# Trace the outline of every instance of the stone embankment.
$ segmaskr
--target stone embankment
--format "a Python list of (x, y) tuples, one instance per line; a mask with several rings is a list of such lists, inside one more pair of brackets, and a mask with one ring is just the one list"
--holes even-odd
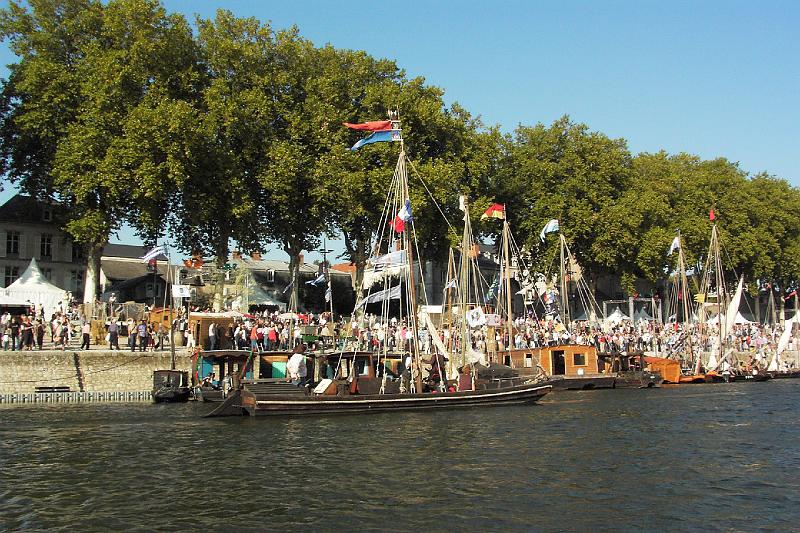
[[(0, 403), (59, 401), (138, 401), (149, 400), (153, 384), (153, 371), (157, 369), (168, 369), (172, 366), (170, 352), (138, 352), (99, 350), (80, 351), (70, 350), (64, 351), (52, 350), (48, 351), (12, 351), (0, 352)], [(189, 371), (191, 364), (190, 355), (182, 348), (176, 355), (176, 369)], [(37, 394), (37, 389), (41, 391), (47, 389), (63, 391)]]

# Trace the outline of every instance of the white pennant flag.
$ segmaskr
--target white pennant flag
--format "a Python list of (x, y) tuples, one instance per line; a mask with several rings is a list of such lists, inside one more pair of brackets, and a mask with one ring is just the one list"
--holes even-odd
[(559, 223), (557, 219), (551, 219), (543, 228), (540, 234), (540, 238), (543, 243), (545, 240), (545, 236), (547, 233), (556, 232), (560, 230)]
[(670, 256), (675, 250), (680, 248), (680, 239), (677, 235), (673, 240), (668, 251), (667, 256)]

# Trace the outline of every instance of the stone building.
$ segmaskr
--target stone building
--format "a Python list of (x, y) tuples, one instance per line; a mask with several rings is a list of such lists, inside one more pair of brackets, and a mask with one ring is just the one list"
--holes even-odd
[[(65, 208), (57, 203), (45, 202), (18, 193), (0, 207), (0, 271), (2, 286), (7, 287), (22, 274), (32, 258), (36, 259), (43, 276), (56, 286), (71, 292), (75, 300), (82, 300), (87, 266), (83, 248), (72, 241), (69, 235), (62, 230), (66, 213)], [(138, 260), (147, 252), (147, 247), (117, 244), (107, 244), (103, 251), (101, 262), (100, 287), (101, 293), (119, 289), (118, 301), (134, 300), (144, 302), (148, 299), (162, 297), (165, 289), (165, 282), (162, 276), (157, 274), (154, 279), (152, 270), (148, 270), (149, 265)], [(162, 274), (166, 272), (166, 256), (157, 257), (157, 268)]]

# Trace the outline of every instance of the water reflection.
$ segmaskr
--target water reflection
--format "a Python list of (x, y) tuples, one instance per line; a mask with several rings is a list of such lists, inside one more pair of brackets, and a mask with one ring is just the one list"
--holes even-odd
[(552, 395), (539, 405), (452, 411), (273, 419), (200, 419), (208, 406), (138, 404), (17, 406), (0, 409), (0, 529), (171, 530), (357, 529), (371, 531), (402, 530), (634, 530), (795, 529), (800, 491), (794, 473), (799, 466), (797, 406), (800, 383), (789, 380), (781, 382), (671, 388), (659, 390), (597, 391)]

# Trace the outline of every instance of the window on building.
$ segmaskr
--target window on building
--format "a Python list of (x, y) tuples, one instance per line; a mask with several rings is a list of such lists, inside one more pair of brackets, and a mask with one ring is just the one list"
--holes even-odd
[(527, 368), (532, 368), (533, 366), (533, 355), (529, 353), (524, 355), (524, 367)]
[(47, 280), (52, 282), (52, 269), (48, 268), (41, 268), (40, 270), (42, 274)]
[(45, 208), (43, 211), (42, 216), (42, 220), (46, 222), (48, 222), (52, 220), (52, 212), (49, 208)]
[(76, 270), (72, 270), (70, 273), (70, 277), (69, 290), (75, 295), (79, 295), (83, 292), (84, 272)]
[(75, 262), (80, 261), (84, 259), (84, 252), (82, 247), (77, 243), (72, 243), (72, 261)]
[(584, 354), (577, 353), (573, 354), (573, 366), (586, 366), (586, 355)]
[(53, 238), (52, 234), (42, 234), (40, 242), (40, 257), (45, 258), (52, 258), (52, 248)]
[(15, 266), (5, 266), (5, 275), (4, 286), (7, 287), (19, 278), (19, 267)]
[(7, 247), (6, 254), (19, 254), (20, 233), (17, 231), (7, 231), (7, 240), (6, 247)]
[(269, 283), (274, 283), (275, 279), (275, 269), (271, 269), (266, 271), (266, 281)]

